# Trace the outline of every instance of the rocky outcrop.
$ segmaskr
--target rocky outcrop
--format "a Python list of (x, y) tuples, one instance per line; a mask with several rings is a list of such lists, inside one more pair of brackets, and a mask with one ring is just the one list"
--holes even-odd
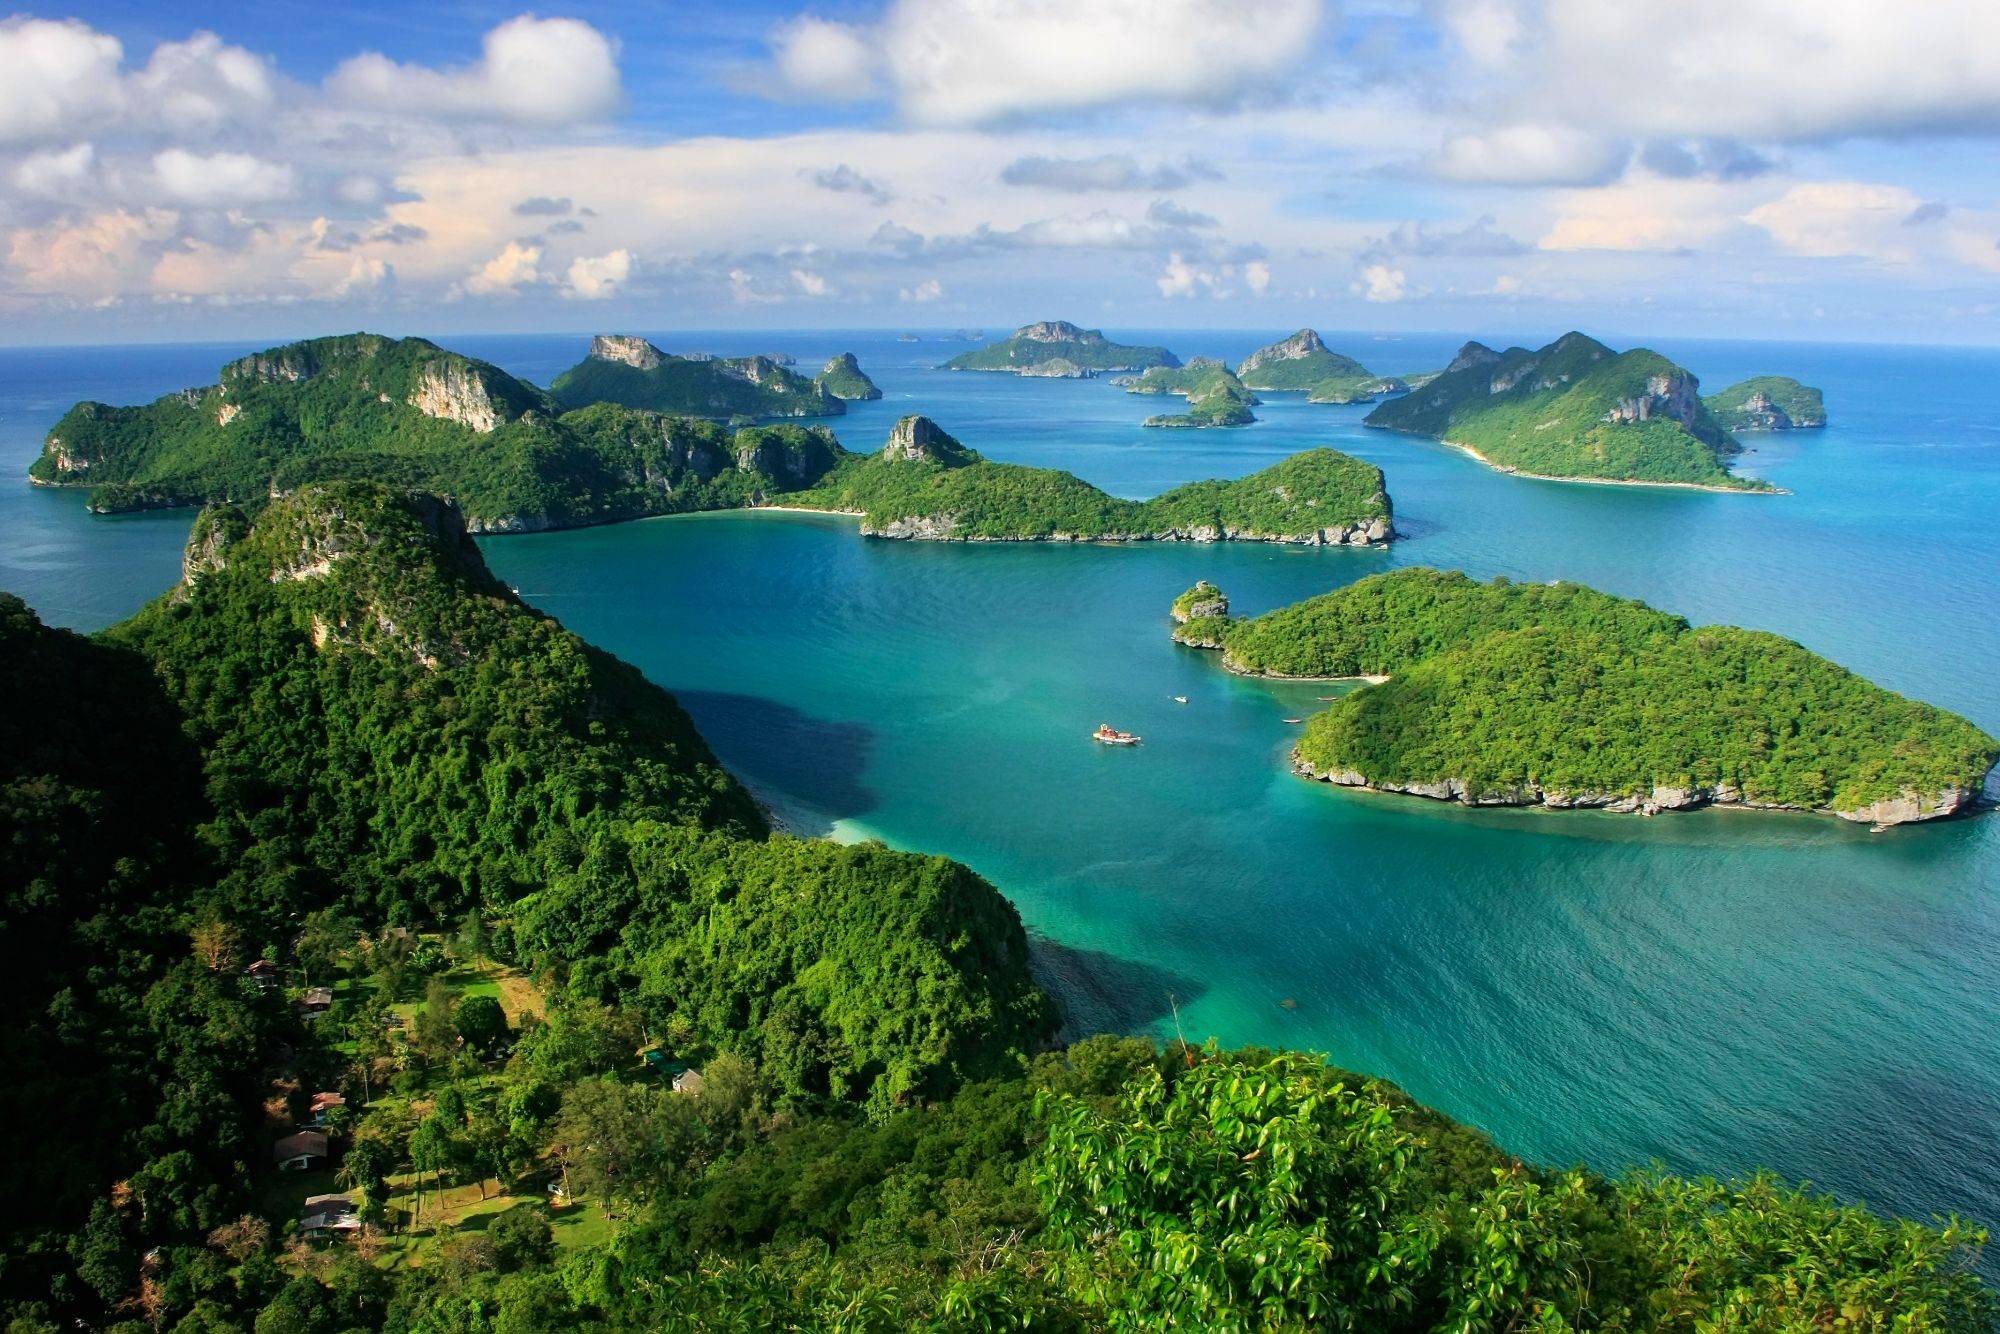
[(1648, 421), (1656, 417), (1670, 417), (1685, 426), (1693, 426), (1701, 411), (1697, 380), (1683, 370), (1648, 377), (1644, 393), (1619, 400), (1601, 419), (1606, 422), (1631, 424)]
[(1553, 809), (1593, 809), (1650, 816), (1712, 805), (1830, 815), (1879, 828), (1948, 817), (1976, 804), (1980, 794), (1956, 786), (1934, 794), (1908, 793), (1852, 809), (1812, 808), (1746, 799), (1735, 786), (1725, 783), (1713, 788), (1655, 785), (1643, 794), (1550, 790), (1533, 783), (1476, 789), (1457, 777), (1405, 782), (1374, 779), (1355, 769), (1321, 770), (1295, 749), (1293, 769), (1302, 776), (1340, 786), (1422, 797), (1472, 806), (1543, 806)]
[(887, 462), (927, 462), (951, 465), (966, 461), (968, 453), (964, 446), (925, 415), (911, 415), (898, 419), (880, 456)]
[(1177, 622), (1185, 624), (1191, 620), (1228, 616), (1230, 601), (1219, 587), (1205, 579), (1199, 581), (1175, 601), (1169, 612)]
[(839, 354), (830, 359), (815, 380), (827, 394), (844, 401), (873, 401), (882, 398), (882, 391), (864, 372), (854, 354), (850, 352)]
[(1237, 375), (1241, 377), (1274, 362), (1296, 360), (1327, 351), (1325, 345), (1316, 331), (1307, 327), (1278, 343), (1259, 349), (1244, 359), (1237, 369)]
[(1020, 328), (1012, 336), (1019, 339), (1041, 342), (1063, 342), (1102, 343), (1106, 341), (1100, 331), (1083, 329), (1067, 321), (1056, 320), (1035, 322)]
[(597, 335), (592, 338), (588, 355), (592, 358), (626, 365), (642, 371), (652, 369), (663, 363), (664, 355), (646, 339), (630, 335)]
[(483, 434), (493, 432), (503, 419), (482, 378), (466, 363), (454, 360), (428, 362), (407, 401), (426, 416), (453, 421)]
[(226, 568), (228, 548), (248, 533), (249, 521), (241, 511), (231, 506), (204, 510), (193, 525), (183, 558), (183, 584), (191, 589), (205, 577)]
[(1452, 373), (1499, 362), (1502, 358), (1500, 353), (1476, 341), (1468, 341), (1459, 350), (1452, 361), (1445, 369), (1445, 373)]
[(1069, 359), (1057, 357), (1022, 367), (1017, 371), (1021, 377), (1040, 378), (1087, 379), (1096, 377), (1096, 372), (1079, 366)]

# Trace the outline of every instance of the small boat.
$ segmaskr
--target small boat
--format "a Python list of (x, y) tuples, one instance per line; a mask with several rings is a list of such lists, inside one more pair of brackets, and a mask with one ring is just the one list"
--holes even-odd
[(1293, 717), (1289, 718), (1285, 718), (1283, 721), (1288, 724), (1297, 724), (1302, 723), (1305, 719), (1298, 717)]
[(1101, 724), (1092, 735), (1093, 740), (1107, 745), (1128, 746), (1140, 744), (1143, 739), (1137, 735), (1112, 728), (1109, 724)]
[(1184, 705), (1188, 703), (1188, 697), (1177, 695), (1172, 697), (1172, 698), (1176, 703)]
[(1340, 697), (1314, 697), (1321, 702), (1336, 702)]

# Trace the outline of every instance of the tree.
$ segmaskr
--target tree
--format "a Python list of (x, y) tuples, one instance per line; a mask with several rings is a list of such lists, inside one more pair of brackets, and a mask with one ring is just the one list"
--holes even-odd
[(553, 1140), (576, 1186), (607, 1204), (614, 1198), (641, 1205), (652, 1198), (681, 1171), (698, 1146), (703, 1133), (692, 1101), (653, 1086), (618, 1084), (602, 1079), (581, 1080), (565, 1093)]
[(432, 975), (427, 982), (423, 1006), (416, 1015), (415, 1038), (417, 1047), (430, 1059), (442, 1059), (449, 1056), (455, 1048), (458, 1035), (453, 1023), (451, 989), (442, 976)]
[(505, 1012), (495, 998), (483, 995), (467, 995), (459, 1001), (454, 1012), (454, 1023), (457, 1031), (469, 1048), (482, 1055), (489, 1053), (509, 1031)]
[(240, 1263), (267, 1248), (270, 1238), (270, 1225), (265, 1219), (251, 1214), (244, 1214), (232, 1223), (225, 1224), (211, 1231), (207, 1242), (234, 1262)]
[(467, 913), (460, 926), (454, 944), (460, 958), (475, 963), (484, 963), (491, 950), (490, 938), (484, 916), (475, 908)]
[(232, 969), (241, 958), (241, 935), (234, 926), (218, 917), (211, 916), (199, 921), (189, 933), (194, 955), (201, 964), (211, 972), (221, 972)]

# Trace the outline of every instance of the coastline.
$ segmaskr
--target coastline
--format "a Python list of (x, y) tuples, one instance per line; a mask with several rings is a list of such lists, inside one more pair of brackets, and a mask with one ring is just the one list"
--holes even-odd
[(1584, 485), (1687, 490), (1736, 495), (1778, 496), (1792, 494), (1783, 488), (1773, 485), (1768, 488), (1735, 487), (1704, 483), (1563, 476), (1531, 472), (1495, 462), (1473, 447), (1465, 443), (1385, 426), (1375, 426), (1370, 428), (1419, 439), (1430, 440), (1463, 453), (1496, 472), (1511, 476), (1534, 480)]

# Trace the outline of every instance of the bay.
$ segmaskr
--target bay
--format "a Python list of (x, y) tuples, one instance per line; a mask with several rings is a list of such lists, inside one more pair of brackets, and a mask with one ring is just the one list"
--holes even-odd
[[(528, 599), (678, 693), (721, 755), (792, 828), (954, 855), (984, 872), (1018, 904), (1073, 1025), (1309, 1047), (1396, 1082), (1537, 1160), (1729, 1173), (1761, 1165), (1903, 1214), (2000, 1215), (2000, 823), (1988, 816), (1875, 834), (1828, 819), (1729, 811), (1644, 819), (1591, 812), (1475, 812), (1306, 784), (1285, 768), (1293, 726), (1326, 687), (1243, 681), (1166, 639), (1166, 602), (1204, 576), (1253, 613), (1398, 564), (1584, 582), (1689, 616), (1778, 631), (1894, 689), (1952, 708), (2000, 732), (2000, 606), (1990, 573), (2000, 530), (2000, 423), (1989, 406), (2000, 358), (1994, 351), (1673, 341), (1655, 345), (1717, 387), (1752, 372), (1790, 373), (1827, 389), (1828, 430), (1759, 439), (1743, 466), (1792, 492), (1774, 497), (1569, 485), (1504, 477), (1444, 447), (1361, 429), (1362, 408), (1315, 407), (1275, 394), (1244, 431), (1154, 432), (1137, 426), (1158, 404), (1102, 381), (1026, 381), (929, 369), (966, 344), (852, 333), (658, 334), (668, 350), (793, 353), (808, 372), (833, 351), (854, 350), (887, 396), (831, 423), (849, 448), (877, 447), (898, 414), (922, 410), (989, 457), (1066, 468), (1116, 493), (1140, 497), (1197, 477), (1242, 475), (1310, 445), (1333, 445), (1383, 466), (1406, 539), (1385, 552), (1222, 546), (960, 547), (863, 541), (845, 518), (769, 514), (714, 514), (485, 542), (489, 562)], [(56, 623), (91, 629), (123, 616), (175, 579), (188, 514), (93, 519), (77, 497), (19, 483), (46, 427), (76, 397), (132, 402), (209, 378), (234, 347), (0, 351), (0, 581)], [(582, 353), (581, 337), (455, 339), (453, 345), (543, 383)], [(1384, 374), (1440, 365), (1458, 338), (1327, 337)], [(1267, 335), (1125, 330), (1128, 340), (1238, 358)], [(1132, 752), (1092, 746), (1086, 734), (1101, 721), (1146, 735)]]

